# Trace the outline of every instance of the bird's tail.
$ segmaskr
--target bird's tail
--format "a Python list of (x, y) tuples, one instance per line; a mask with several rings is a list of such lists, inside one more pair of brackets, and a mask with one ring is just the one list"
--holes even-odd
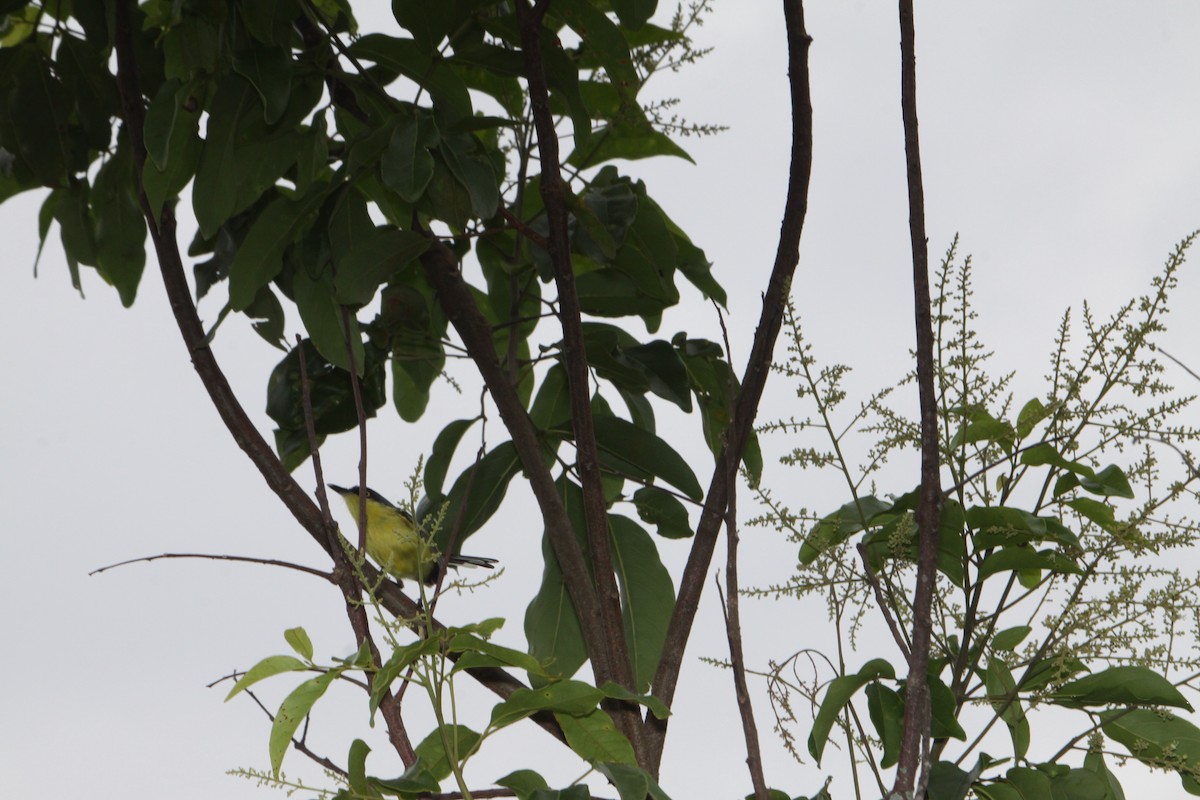
[(448, 560), (449, 565), (454, 567), (463, 566), (478, 567), (492, 569), (499, 561), (493, 558), (461, 555), (453, 555)]

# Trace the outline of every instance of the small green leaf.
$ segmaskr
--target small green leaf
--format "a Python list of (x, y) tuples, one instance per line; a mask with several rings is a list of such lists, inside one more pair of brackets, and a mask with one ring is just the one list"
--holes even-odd
[(272, 125), (279, 121), (287, 108), (291, 90), (292, 62), (289, 50), (285, 47), (273, 47), (254, 42), (249, 42), (234, 54), (233, 65), (234, 71), (246, 78), (259, 94), (263, 111), (263, 119), (266, 124)]
[[(331, 297), (331, 288), (325, 280), (312, 280), (304, 270), (298, 270), (293, 277), (293, 292), (298, 311), (313, 344), (321, 355), (330, 363), (346, 371), (351, 372), (350, 358), (346, 345), (347, 340), (343, 326), (342, 312)], [(365, 356), (360, 329), (356, 318), (350, 314), (350, 343), (353, 348), (355, 364), (361, 373), (364, 367)]]
[[(442, 528), (435, 533), (435, 540), (439, 547), (444, 547), (455, 525), (461, 524), (457, 537), (460, 544), (470, 535), (483, 526), (494, 514), (504, 499), (510, 482), (520, 469), (520, 461), (514, 444), (509, 440), (495, 447), (476, 462), (466, 467), (452, 486), (445, 499), (447, 507)], [(440, 501), (432, 498), (431, 503)], [(419, 511), (426, 512), (424, 507)]]
[(612, 6), (622, 26), (629, 29), (634, 30), (641, 29), (654, 13), (657, 6), (657, 0), (612, 0)]
[(434, 441), (430, 456), (425, 464), (424, 483), (425, 491), (431, 496), (441, 496), (447, 471), (454, 454), (462, 437), (478, 419), (454, 420), (446, 425)]
[(1005, 571), (1044, 570), (1061, 574), (1083, 574), (1083, 569), (1071, 559), (1053, 550), (1035, 551), (1027, 547), (1014, 546), (1002, 548), (986, 557), (979, 567), (978, 580), (982, 581), (994, 574)]
[(284, 638), (301, 657), (309, 661), (313, 659), (313, 646), (304, 628), (299, 627), (289, 629), (284, 632)]
[(604, 696), (598, 689), (584, 682), (568, 680), (550, 683), (537, 689), (517, 689), (507, 699), (493, 707), (489, 728), (501, 728), (541, 711), (551, 711), (578, 717), (588, 714), (595, 710)]
[(1006, 629), (996, 633), (993, 637), (992, 642), (992, 647), (997, 650), (1004, 651), (1013, 651), (1029, 634), (1032, 630), (1031, 626), (1023, 625)]
[(549, 791), (549, 785), (541, 775), (531, 770), (522, 768), (496, 780), (497, 785), (513, 790), (519, 800), (531, 800), (538, 791)]
[(811, 564), (821, 553), (847, 540), (854, 534), (865, 529), (873, 518), (891, 508), (891, 504), (872, 496), (864, 496), (855, 501), (848, 502), (836, 511), (821, 519), (812, 529), (800, 547), (799, 560), (802, 565)]
[(258, 216), (238, 250), (230, 268), (230, 303), (234, 310), (241, 311), (252, 303), (259, 290), (280, 273), (284, 251), (296, 238), (311, 206), (279, 195)]
[(487, 157), (479, 152), (480, 145), (471, 135), (460, 132), (451, 132), (443, 135), (439, 150), (452, 174), (468, 191), (473, 211), (479, 218), (486, 220), (495, 215), (499, 204), (499, 189), (495, 171)]
[(658, 534), (666, 538), (687, 538), (692, 536), (694, 532), (685, 507), (674, 495), (656, 486), (648, 486), (637, 490), (632, 498), (640, 518), (645, 522), (655, 525)]
[(612, 544), (612, 559), (620, 587), (624, 625), (628, 649), (633, 666), (635, 687), (641, 692), (647, 691), (658, 666), (675, 602), (675, 592), (671, 575), (662, 563), (657, 549), (649, 534), (636, 523), (624, 516), (609, 514), (609, 521)]
[(1023, 439), (1027, 437), (1037, 425), (1055, 410), (1056, 406), (1053, 402), (1050, 406), (1045, 406), (1039, 399), (1033, 398), (1024, 405), (1018, 413), (1016, 431), (1018, 438)]
[(1015, 757), (1021, 760), (1028, 751), (1030, 740), (1030, 725), (1019, 700), (1016, 682), (1006, 664), (998, 658), (991, 658), (988, 663), (985, 676), (987, 693), (993, 707), (1008, 727), (1013, 744)]
[(868, 703), (869, 716), (883, 744), (883, 751), (879, 766), (886, 769), (895, 765), (898, 761), (903, 725), (904, 701), (898, 693), (877, 682), (871, 682), (864, 690)]

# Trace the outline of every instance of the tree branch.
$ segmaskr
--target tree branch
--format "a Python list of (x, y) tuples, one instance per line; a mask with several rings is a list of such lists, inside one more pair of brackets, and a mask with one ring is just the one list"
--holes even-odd
[[(752, 427), (769, 373), (775, 344), (781, 327), (792, 278), (799, 260), (799, 245), (806, 213), (812, 161), (812, 111), (809, 78), (808, 52), (811, 39), (805, 30), (803, 0), (783, 0), (788, 48), (790, 97), (792, 112), (792, 139), (788, 187), (778, 248), (747, 365), (724, 439), (725, 445), (718, 458), (666, 635), (662, 657), (653, 682), (653, 693), (669, 707), (672, 702), (680, 667), (729, 497), (735, 469), (729, 468), (739, 463)], [(649, 770), (657, 776), (668, 722), (649, 715), (646, 722), (652, 759)]]
[(908, 185), (909, 224), (912, 259), (916, 337), (917, 379), (920, 404), (921, 434), (921, 485), (916, 517), (919, 540), (917, 577), (914, 592), (912, 642), (901, 743), (893, 795), (912, 796), (923, 754), (927, 752), (930, 727), (930, 711), (927, 673), (932, 634), (932, 601), (936, 575), (937, 536), (941, 504), (940, 471), (937, 425), (937, 404), (934, 383), (934, 360), (927, 244), (916, 103), (915, 25), (912, 0), (899, 0), (902, 70), (902, 110)]
[[(563, 333), (563, 361), (566, 372), (578, 471), (582, 486), (588, 547), (592, 562), (600, 619), (604, 632), (605, 657), (598, 661), (589, 647), (598, 684), (612, 680), (632, 691), (634, 687), (632, 667), (626, 643), (619, 593), (612, 561), (607, 504), (603, 496), (598, 451), (592, 417), (589, 371), (572, 260), (557, 133), (549, 102), (549, 90), (540, 48), (541, 18), (525, 0), (517, 0), (516, 8), (531, 109), (537, 134), (541, 171), (540, 189), (549, 225), (548, 252), (553, 265), (559, 304), (559, 318)], [(618, 726), (639, 752), (639, 763), (647, 763), (640, 746), (640, 717), (636, 707), (628, 703), (612, 708)]]

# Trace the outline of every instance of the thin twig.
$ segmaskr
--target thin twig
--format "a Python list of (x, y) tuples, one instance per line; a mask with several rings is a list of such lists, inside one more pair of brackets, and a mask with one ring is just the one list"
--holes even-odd
[(329, 581), (334, 581), (333, 574), (295, 563), (273, 559), (269, 559), (223, 554), (188, 553), (164, 553), (158, 555), (134, 558), (111, 564), (89, 571), (88, 576), (99, 574), (108, 570), (140, 562), (150, 562), (162, 559), (203, 559), (239, 562), (282, 567), (295, 570), (316, 576)]
[[(729, 464), (740, 464), (768, 376), (792, 278), (799, 261), (799, 244), (806, 214), (812, 162), (812, 110), (809, 80), (808, 52), (811, 39), (805, 30), (803, 0), (784, 0), (783, 7), (787, 35), (790, 97), (792, 112), (792, 141), (787, 196), (775, 260), (762, 303), (760, 318), (739, 391), (713, 475), (665, 638), (663, 654), (652, 684), (655, 696), (670, 707), (674, 694), (682, 661), (714, 550), (729, 494)], [(668, 722), (647, 714), (651, 775), (658, 775)]]

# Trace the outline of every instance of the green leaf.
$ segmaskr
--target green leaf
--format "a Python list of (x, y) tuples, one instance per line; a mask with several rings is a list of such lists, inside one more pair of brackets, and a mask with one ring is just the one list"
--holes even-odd
[(632, 520), (620, 515), (609, 515), (613, 562), (620, 588), (626, 642), (634, 670), (635, 687), (641, 692), (647, 691), (658, 666), (675, 602), (675, 590), (670, 574), (661, 561), (656, 547), (649, 534)]
[(616, 789), (621, 800), (645, 800), (648, 796), (652, 800), (670, 800), (667, 795), (648, 773), (636, 765), (624, 763), (601, 763), (595, 764), (596, 771), (605, 776)]
[[(566, 677), (573, 675), (587, 659), (587, 652), (576, 612), (565, 585), (558, 562), (548, 536), (543, 534), (542, 553), (544, 569), (541, 585), (526, 611), (524, 627), (531, 654), (551, 672)], [(585, 528), (581, 487), (561, 477), (556, 483), (575, 534), (580, 539)]]
[(365, 59), (405, 76), (424, 88), (432, 99), (435, 107), (446, 122), (452, 124), (472, 116), (473, 112), (468, 87), (442, 59), (433, 60), (425, 49), (414, 40), (390, 37), (380, 33), (372, 33), (359, 37), (348, 49), (349, 54), (360, 59)]
[(495, 215), (499, 204), (499, 189), (496, 174), (489, 159), (479, 151), (481, 147), (476, 139), (469, 134), (460, 132), (450, 132), (443, 135), (439, 150), (454, 177), (467, 189), (474, 214), (485, 221)]
[(1007, 422), (995, 419), (983, 409), (975, 409), (964, 413), (965, 423), (957, 432), (951, 441), (950, 448), (956, 450), (966, 445), (981, 442), (991, 442), (999, 446), (1007, 453), (1011, 453), (1018, 435)]
[[(331, 288), (325, 280), (312, 280), (304, 270), (298, 270), (293, 277), (293, 292), (298, 311), (313, 344), (321, 355), (330, 363), (346, 371), (351, 372), (350, 356), (347, 351), (347, 340), (343, 325), (342, 312), (331, 297)], [(355, 364), (361, 373), (365, 360), (362, 339), (357, 320), (354, 316), (350, 314), (350, 343), (353, 349)]]
[(434, 170), (434, 159), (428, 149), (436, 146), (439, 140), (438, 130), (432, 117), (419, 113), (410, 119), (402, 118), (392, 134), (387, 148), (380, 158), (381, 177), (384, 184), (406, 202), (415, 203), (420, 199), (433, 176)]
[(398, 271), (417, 258), (429, 248), (430, 240), (419, 233), (382, 226), (373, 229), (368, 235), (353, 243), (349, 251), (338, 260), (334, 283), (335, 293), (334, 298), (337, 303), (349, 306), (360, 306), (369, 303), (382, 283), (386, 282)]
[(568, 158), (568, 163), (579, 168), (590, 168), (614, 159), (635, 160), (664, 156), (678, 157), (694, 164), (694, 160), (687, 152), (668, 136), (643, 119), (633, 121), (615, 121), (595, 132), (587, 148), (574, 150)]
[(1050, 406), (1046, 406), (1038, 398), (1033, 398), (1024, 405), (1018, 414), (1016, 428), (1018, 439), (1025, 439), (1039, 423), (1051, 414), (1055, 409), (1056, 405), (1052, 403)]
[(884, 659), (875, 659), (866, 663), (856, 674), (837, 677), (830, 682), (812, 727), (808, 741), (808, 751), (819, 763), (826, 743), (834, 725), (853, 696), (859, 689), (880, 678), (895, 679), (894, 667)]
[(455, 451), (462, 437), (478, 419), (475, 419), (456, 420), (446, 425), (435, 440), (429, 457), (425, 464), (424, 481), (425, 491), (431, 496), (441, 496), (446, 474)]
[(269, 739), (269, 751), (273, 777), (278, 778), (283, 759), (294, 734), (317, 700), (324, 694), (328, 687), (342, 672), (340, 667), (303, 682), (286, 697), (276, 713), (272, 726)]
[(1083, 574), (1083, 569), (1071, 559), (1053, 550), (1035, 551), (1027, 547), (1015, 546), (1002, 548), (986, 557), (979, 567), (978, 580), (982, 581), (994, 574), (1005, 571), (1044, 570), (1061, 574)]
[(535, 689), (517, 689), (507, 699), (493, 707), (489, 728), (501, 728), (541, 711), (551, 711), (578, 717), (591, 713), (604, 698), (604, 694), (589, 684), (579, 681), (568, 680), (554, 682)]
[(990, 658), (986, 669), (985, 682), (988, 696), (994, 708), (1008, 727), (1013, 744), (1015, 757), (1019, 760), (1024, 758), (1030, 743), (1030, 726), (1017, 695), (1017, 684), (1006, 664), (998, 658)]
[(230, 268), (230, 303), (234, 310), (242, 311), (253, 302), (259, 290), (277, 276), (282, 269), (284, 251), (295, 239), (311, 208), (310, 204), (279, 196), (270, 202), (255, 221), (238, 250)]
[(235, 150), (239, 142), (239, 130), (246, 118), (261, 114), (259, 102), (252, 84), (239, 77), (230, 76), (221, 82), (208, 109), (207, 133), (198, 166), (192, 193), (194, 211), (202, 233), (206, 238), (214, 235), (221, 224), (235, 213), (238, 192), (237, 181), (230, 178), (236, 168)]
[(1075, 768), (1062, 775), (1054, 776), (1052, 781), (1053, 800), (1101, 800), (1107, 796), (1108, 786), (1102, 778), (1090, 770)]
[(436, 780), (440, 781), (448, 777), (453, 771), (453, 766), (459, 764), (477, 748), (481, 740), (480, 734), (465, 726), (448, 724), (436, 729), (414, 748), (418, 758), (425, 768)]
[(658, 535), (674, 539), (691, 537), (694, 533), (685, 507), (674, 495), (656, 486), (647, 486), (637, 490), (632, 498), (640, 518), (645, 522), (655, 525)]
[(998, 632), (993, 636), (992, 643), (992, 647), (997, 650), (1004, 651), (1013, 651), (1029, 634), (1032, 630), (1031, 626), (1023, 625), (1006, 629)]
[[(520, 469), (520, 460), (514, 444), (509, 440), (492, 449), (477, 462), (470, 465), (458, 477), (445, 499), (447, 507), (442, 528), (434, 534), (435, 542), (443, 549), (455, 525), (461, 525), (456, 539), (459, 544), (485, 524), (494, 514), (504, 499), (510, 482)], [(431, 499), (429, 509), (436, 510), (435, 500)], [(426, 511), (424, 502), (420, 511)]]
[(1084, 759), (1084, 768), (1092, 771), (1100, 777), (1104, 787), (1104, 792), (1101, 796), (1102, 800), (1125, 800), (1125, 795), (1118, 780), (1108, 768), (1102, 754), (1089, 750)]
[(1039, 517), (1021, 509), (1003, 506), (973, 506), (966, 511), (966, 524), (975, 531), (974, 539), (976, 550), (1035, 543), (1050, 540), (1063, 545), (1071, 552), (1081, 552), (1082, 548), (1077, 537), (1053, 517)]
[(178, 196), (195, 174), (202, 149), (202, 142), (198, 135), (198, 125), (201, 114), (199, 103), (192, 97), (191, 86), (180, 87), (174, 82), (166, 82), (161, 88), (148, 109), (145, 125), (146, 142), (149, 158), (144, 165), (142, 178), (146, 194), (153, 214), (158, 218), (167, 200)]
[(224, 700), (227, 702), (245, 689), (264, 679), (286, 672), (295, 671), (303, 671), (309, 669), (309, 664), (287, 655), (278, 655), (264, 658), (239, 678)]
[(146, 224), (135, 192), (136, 180), (132, 156), (126, 137), (122, 137), (115, 156), (108, 159), (96, 174), (92, 195), (92, 203), (95, 225), (96, 266), (103, 278), (117, 288), (123, 305), (128, 308), (133, 304), (145, 264)]
[(898, 693), (876, 681), (867, 685), (864, 691), (868, 701), (868, 713), (883, 745), (883, 751), (879, 766), (886, 769), (895, 765), (898, 759), (903, 728), (904, 701)]
[(513, 790), (519, 800), (531, 800), (538, 791), (549, 791), (549, 785), (541, 775), (531, 770), (522, 768), (496, 780), (497, 785)]
[(666, 719), (671, 713), (665, 704), (652, 694), (636, 694), (613, 682), (606, 682), (600, 689), (606, 697), (643, 705), (658, 719)]
[(641, 28), (651, 18), (657, 6), (657, 0), (612, 0), (612, 6), (622, 26), (635, 30)]
[(367, 756), (370, 752), (370, 747), (360, 739), (355, 739), (351, 745), (347, 760), (347, 774), (349, 788), (356, 796), (364, 798), (381, 797), (381, 795), (371, 787), (366, 771), (365, 762)]
[(1181, 708), (1191, 711), (1192, 707), (1175, 686), (1163, 676), (1145, 667), (1135, 666), (1116, 666), (1064, 684), (1050, 695), (1051, 702), (1070, 708), (1083, 708), (1088, 706), (1121, 704), (1132, 705), (1157, 705)]
[(6, 100), (0, 114), (0, 146), (17, 156), (43, 186), (58, 187), (65, 185), (68, 175), (83, 171), (88, 163), (87, 146), (78, 129), (70, 124), (72, 105), (70, 93), (57, 78), (35, 42), (31, 40), (14, 47), (6, 90)]
[(284, 632), (284, 638), (301, 657), (311, 662), (313, 655), (313, 646), (304, 628), (299, 627), (289, 629)]
[(550, 13), (559, 16), (580, 36), (589, 55), (598, 59), (625, 104), (632, 104), (639, 88), (639, 81), (630, 56), (629, 46), (619, 28), (606, 15), (587, 0), (559, 0), (550, 7)]
[(603, 710), (597, 709), (585, 716), (575, 716), (556, 712), (555, 717), (564, 733), (568, 744), (575, 753), (585, 760), (593, 764), (608, 762), (613, 763), (636, 764), (636, 758), (631, 744), (615, 727), (610, 717)]
[(834, 512), (821, 519), (806, 536), (799, 553), (799, 561), (801, 565), (811, 564), (821, 553), (845, 541), (858, 532), (864, 530), (874, 517), (890, 509), (892, 505), (873, 496), (864, 496), (855, 501), (848, 502)]
[(1106, 736), (1126, 747), (1134, 758), (1154, 768), (1172, 769), (1179, 773), (1185, 791), (1193, 795), (1200, 795), (1200, 783), (1194, 775), (1195, 764), (1200, 764), (1200, 729), (1190, 722), (1169, 713), (1142, 709), (1101, 711), (1102, 730)]
[(258, 93), (261, 101), (264, 122), (269, 125), (276, 124), (287, 109), (291, 88), (292, 61), (289, 48), (265, 46), (257, 42), (246, 42), (246, 46), (236, 51), (233, 61), (234, 71), (246, 78)]
[(617, 417), (594, 418), (594, 428), (602, 459), (610, 469), (654, 476), (677, 488), (687, 496), (698, 501), (703, 498), (703, 492), (695, 475), (687, 461), (661, 438)]
[(967, 797), (977, 776), (963, 770), (951, 762), (945, 761), (938, 761), (932, 767), (927, 789), (930, 800), (962, 800)]

